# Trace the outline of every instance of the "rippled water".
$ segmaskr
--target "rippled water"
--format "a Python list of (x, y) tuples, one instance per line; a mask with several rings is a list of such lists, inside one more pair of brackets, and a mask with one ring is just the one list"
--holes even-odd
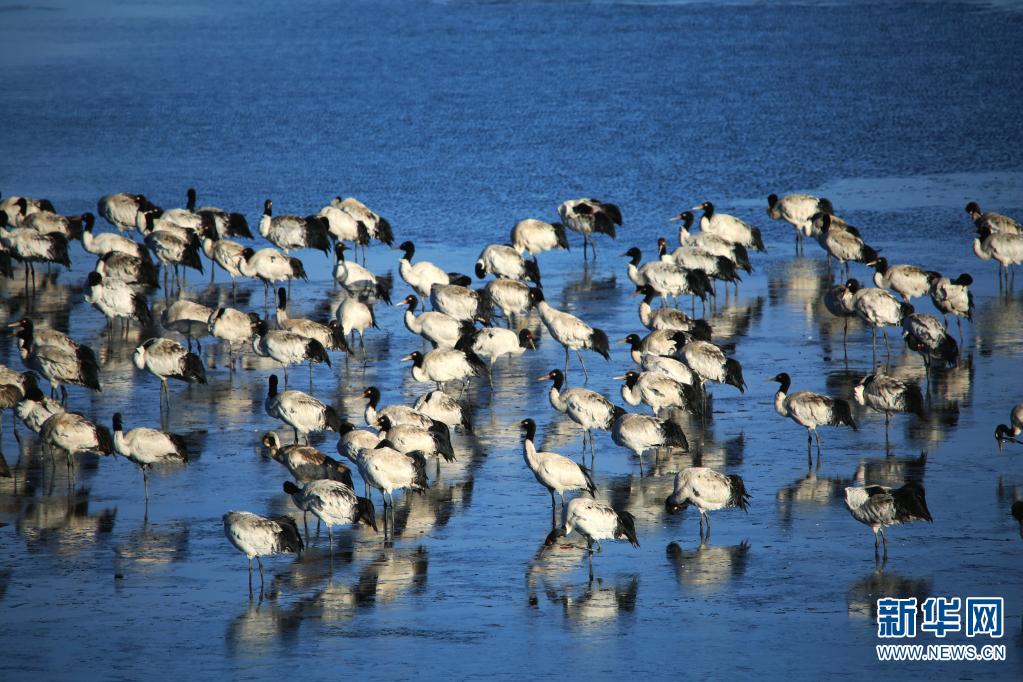
[[(744, 364), (748, 392), (716, 387), (708, 427), (689, 424), (692, 453), (659, 459), (640, 478), (637, 460), (599, 434), (596, 470), (601, 497), (636, 514), (641, 549), (607, 543), (592, 569), (578, 550), (539, 551), (549, 528), (548, 498), (522, 464), (517, 421), (536, 418), (543, 446), (575, 457), (582, 443), (576, 426), (554, 414), (536, 377), (562, 362), (562, 350), (543, 333), (540, 350), (497, 368), (494, 389), (474, 385), (476, 435), (455, 437), (459, 462), (445, 466), (428, 494), (398, 499), (395, 543), (364, 529), (340, 531), (333, 560), (321, 535), (301, 558), (269, 559), (268, 596), (249, 602), (244, 559), (224, 539), (219, 516), (229, 509), (294, 512), (279, 488), (287, 472), (259, 451), (259, 435), (274, 426), (261, 407), (271, 363), (249, 356), (232, 380), (214, 343), (204, 347), (210, 385), (172, 388), (171, 429), (187, 436), (198, 460), (153, 476), (147, 520), (138, 470), (123, 459), (82, 458), (75, 481), (43, 465), (34, 438), (18, 449), (4, 414), (3, 454), (14, 475), (0, 486), (0, 638), (9, 648), (0, 665), (4, 679), (71, 677), (329, 678), (622, 676), (626, 672), (724, 677), (738, 675), (1019, 677), (1021, 656), (1020, 539), (1008, 507), (1023, 494), (1023, 451), (997, 452), (991, 434), (1019, 398), (1022, 309), (1019, 291), (1000, 297), (993, 267), (972, 257), (965, 201), (1023, 214), (1021, 79), (1017, 64), (1023, 17), (1011, 3), (638, 3), (311, 3), (298, 10), (279, 4), (58, 2), (0, 7), (5, 87), (0, 102), (0, 192), (49, 197), (65, 214), (91, 210), (102, 193), (141, 190), (164, 207), (183, 205), (185, 188), (196, 186), (200, 202), (245, 212), (253, 225), (267, 196), (281, 212), (311, 213), (337, 194), (359, 196), (420, 247), (417, 256), (466, 273), (484, 243), (504, 240), (515, 219), (552, 218), (561, 199), (590, 195), (618, 202), (626, 217), (616, 243), (600, 237), (597, 263), (582, 268), (580, 249), (540, 256), (548, 300), (618, 337), (640, 329), (620, 252), (634, 244), (652, 253), (657, 235), (674, 236), (666, 218), (705, 199), (762, 226), (770, 253), (754, 255), (755, 274), (711, 316), (716, 340)], [(851, 330), (848, 363), (842, 360), (841, 327), (819, 303), (832, 277), (815, 245), (795, 259), (790, 228), (764, 216), (765, 194), (800, 190), (822, 192), (892, 260), (974, 275), (977, 310), (960, 367), (934, 376), (927, 420), (895, 417), (888, 448), (881, 418), (857, 411), (859, 432), (826, 430), (823, 467), (806, 472), (803, 431), (773, 412), (771, 375), (787, 370), (798, 387), (846, 396), (872, 365), (867, 331)], [(1005, 596), (1007, 663), (879, 665), (874, 656), (877, 596)], [(33, 313), (93, 346), (103, 359), (103, 394), (72, 388), (70, 405), (104, 423), (121, 410), (128, 427), (158, 424), (157, 382), (130, 365), (135, 333), (126, 342), (107, 337), (102, 317), (81, 300), (91, 260), (75, 245), (72, 270), (40, 285)], [(356, 420), (363, 386), (380, 385), (386, 402), (411, 401), (424, 390), (396, 360), (419, 345), (401, 325), (400, 310), (378, 308), (380, 329), (368, 333), (367, 361), (315, 368), (313, 392)], [(893, 529), (890, 561), (875, 565), (869, 531), (847, 516), (841, 489), (857, 481), (897, 485), (907, 478), (924, 481), (935, 523)], [(750, 513), (718, 512), (709, 544), (699, 545), (696, 517), (662, 514), (673, 471), (693, 463), (743, 475), (752, 494)], [(323, 255), (302, 254), (312, 277), (292, 297), (297, 313), (326, 318), (336, 304)], [(631, 364), (623, 346), (615, 346), (610, 364), (592, 356), (590, 386), (618, 400), (617, 375)], [(18, 279), (1, 284), (0, 323), (21, 318), (27, 303)], [(213, 287), (190, 272), (189, 295), (211, 306), (230, 302), (222, 273)], [(924, 382), (922, 363), (895, 343), (892, 373)], [(374, 246), (368, 265), (398, 275), (396, 254)], [(244, 284), (238, 306), (260, 309), (262, 287)], [(21, 367), (9, 337), (1, 337), (0, 363)]]

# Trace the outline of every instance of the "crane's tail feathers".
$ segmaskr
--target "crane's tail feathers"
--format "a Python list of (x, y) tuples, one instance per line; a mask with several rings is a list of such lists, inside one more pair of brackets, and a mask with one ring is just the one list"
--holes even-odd
[(737, 475), (730, 475), (726, 477), (729, 478), (731, 494), (728, 504), (731, 506), (738, 507), (744, 511), (748, 511), (750, 496), (741, 477)]

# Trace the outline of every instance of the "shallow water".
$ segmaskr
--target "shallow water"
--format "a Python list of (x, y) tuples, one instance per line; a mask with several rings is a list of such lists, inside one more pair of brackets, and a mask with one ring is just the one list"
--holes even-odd
[[(712, 322), (716, 340), (743, 363), (748, 391), (715, 387), (709, 425), (689, 424), (692, 453), (651, 461), (641, 478), (636, 460), (598, 434), (596, 472), (601, 497), (636, 514), (641, 549), (608, 542), (589, 568), (579, 550), (539, 551), (549, 527), (549, 499), (522, 464), (517, 421), (534, 417), (543, 447), (576, 457), (582, 441), (575, 425), (555, 415), (535, 377), (564, 362), (561, 350), (540, 327), (541, 349), (496, 369), (494, 389), (474, 385), (476, 435), (455, 437), (458, 458), (424, 496), (398, 497), (395, 543), (364, 529), (339, 531), (332, 561), (322, 534), (302, 557), (268, 559), (268, 596), (249, 602), (244, 558), (226, 543), (219, 518), (225, 511), (294, 512), (280, 489), (287, 472), (259, 452), (259, 434), (275, 426), (261, 407), (271, 363), (249, 356), (232, 380), (214, 343), (204, 346), (210, 385), (172, 388), (171, 429), (188, 437), (197, 461), (153, 476), (147, 520), (139, 472), (125, 460), (82, 457), (75, 481), (42, 465), (34, 438), (19, 453), (6, 416), (2, 447), (15, 476), (0, 484), (0, 638), (10, 647), (0, 666), (4, 679), (68, 677), (330, 677), (552, 677), (684, 671), (697, 675), (932, 676), (1019, 678), (1023, 644), (1019, 566), (1023, 547), (1008, 508), (1023, 491), (1020, 447), (998, 454), (991, 433), (1019, 398), (1023, 304), (1019, 291), (1000, 297), (994, 267), (972, 257), (966, 200), (1011, 214), (1023, 214), (1022, 78), (1015, 67), (1023, 20), (1016, 7), (994, 4), (748, 3), (727, 4), (313, 3), (296, 12), (278, 4), (57, 3), (0, 8), (5, 84), (0, 104), (0, 192), (49, 197), (65, 214), (91, 210), (102, 193), (140, 190), (165, 207), (184, 204), (184, 188), (196, 186), (200, 203), (244, 211), (254, 226), (263, 198), (272, 197), (279, 212), (311, 213), (337, 194), (358, 196), (391, 220), (399, 239), (414, 239), (418, 257), (467, 273), (484, 243), (504, 240), (515, 219), (552, 218), (561, 199), (590, 195), (618, 202), (626, 218), (616, 243), (599, 236), (597, 262), (584, 269), (579, 247), (539, 257), (548, 300), (618, 337), (640, 330), (621, 252), (635, 244), (652, 253), (657, 235), (675, 236), (666, 218), (705, 199), (762, 227), (768, 247), (736, 296), (722, 296)], [(764, 195), (800, 190), (823, 192), (890, 260), (974, 275), (977, 309), (960, 367), (933, 377), (928, 420), (895, 417), (886, 448), (882, 418), (856, 410), (860, 431), (825, 429), (823, 467), (807, 472), (802, 430), (773, 413), (771, 375), (787, 370), (801, 388), (845, 396), (872, 365), (868, 332), (855, 326), (844, 362), (840, 327), (819, 302), (832, 278), (816, 245), (794, 258), (790, 227), (766, 219)], [(1005, 596), (1007, 663), (882, 665), (875, 658), (874, 600), (886, 596)], [(126, 342), (106, 336), (103, 317), (82, 301), (82, 283), (93, 261), (75, 244), (72, 272), (40, 285), (33, 313), (95, 347), (104, 364), (102, 395), (72, 387), (70, 405), (104, 423), (120, 410), (128, 427), (159, 424), (156, 381), (130, 365), (135, 333)], [(403, 329), (399, 309), (378, 307), (379, 329), (368, 333), (367, 360), (314, 368), (314, 392), (357, 421), (363, 386), (380, 385), (386, 402), (410, 402), (424, 390), (396, 360), (420, 345)], [(848, 517), (842, 488), (860, 480), (896, 486), (908, 478), (924, 482), (935, 523), (892, 529), (889, 561), (876, 566), (869, 531)], [(694, 463), (742, 475), (753, 496), (750, 512), (717, 512), (710, 543), (700, 547), (695, 516), (665, 517), (672, 472)], [(311, 280), (294, 291), (293, 314), (329, 316), (329, 260), (303, 252)], [(614, 376), (631, 365), (624, 346), (614, 346), (611, 363), (589, 354), (590, 386), (620, 401)], [(209, 305), (230, 303), (222, 272), (214, 287), (191, 271), (187, 293)], [(27, 303), (18, 279), (3, 283), (0, 323), (21, 318)], [(924, 381), (922, 362), (893, 340), (892, 373)], [(374, 246), (367, 264), (397, 276), (396, 254)], [(238, 306), (261, 308), (261, 286), (243, 283)], [(1, 337), (0, 363), (21, 367), (9, 337)], [(292, 386), (308, 389), (305, 368), (295, 369)], [(574, 357), (569, 383), (581, 377)], [(332, 454), (335, 438), (317, 441)]]

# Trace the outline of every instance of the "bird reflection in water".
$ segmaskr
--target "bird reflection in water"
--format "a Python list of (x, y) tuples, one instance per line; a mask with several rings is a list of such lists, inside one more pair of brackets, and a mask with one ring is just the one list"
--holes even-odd
[(552, 545), (540, 547), (527, 569), (526, 576), (527, 601), (531, 608), (540, 608), (539, 594), (541, 590), (550, 603), (561, 607), (567, 621), (571, 624), (586, 628), (601, 627), (615, 622), (622, 613), (632, 613), (635, 609), (639, 580), (638, 575), (619, 576), (613, 584), (606, 584), (604, 579), (593, 575), (592, 561), (589, 562), (588, 578), (585, 583), (579, 583), (573, 577), (584, 558), (593, 556), (581, 546)]
[(844, 503), (844, 489), (853, 484), (853, 478), (820, 476), (815, 469), (810, 469), (805, 476), (786, 486), (779, 489), (776, 496), (780, 519), (784, 527), (790, 528), (792, 523), (794, 507), (798, 505), (811, 505), (825, 506), (833, 504), (840, 505)]
[(861, 459), (857, 467), (854, 480), (857, 485), (881, 485), (891, 487), (899, 487), (908, 481), (923, 483), (927, 459), (927, 452), (922, 452), (918, 457), (905, 457), (889, 456), (882, 458), (869, 458)]
[(883, 598), (917, 598), (917, 604), (921, 605), (931, 595), (932, 589), (931, 581), (924, 578), (908, 578), (885, 570), (886, 561), (882, 559), (875, 559), (875, 570), (866, 576), (853, 582), (847, 592), (847, 609), (850, 619), (867, 619), (872, 626), (877, 621), (877, 600)]
[(748, 564), (750, 545), (748, 540), (743, 540), (740, 544), (728, 546), (710, 546), (705, 539), (694, 549), (685, 549), (677, 542), (670, 543), (666, 549), (667, 557), (681, 586), (688, 586), (711, 591), (741, 577), (745, 572)]
[(127, 572), (132, 570), (142, 572), (154, 571), (164, 568), (170, 564), (186, 560), (188, 556), (190, 529), (187, 525), (181, 524), (155, 525), (144, 523), (142, 527), (130, 533), (128, 537), (114, 547), (117, 573), (123, 576)]
[(108, 536), (113, 530), (117, 509), (103, 509), (96, 513), (90, 513), (90, 491), (86, 488), (79, 488), (68, 495), (39, 497), (31, 499), (20, 514), (16, 525), (18, 534), (23, 537), (28, 545), (43, 547), (57, 555), (75, 555), (88, 548), (104, 536)]

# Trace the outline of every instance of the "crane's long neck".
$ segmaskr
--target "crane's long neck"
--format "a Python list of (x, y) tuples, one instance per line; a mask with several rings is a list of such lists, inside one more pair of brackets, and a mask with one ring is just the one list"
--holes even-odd
[(118, 428), (113, 432), (113, 442), (115, 451), (123, 456), (127, 456), (128, 449), (125, 437), (122, 429)]
[(645, 283), (644, 278), (640, 274), (636, 263), (630, 262), (627, 267), (627, 273), (630, 280), (635, 284), (640, 285)]
[(366, 407), (364, 414), (364, 418), (367, 425), (374, 425), (378, 419), (378, 415), (375, 404), (374, 402), (370, 402)]
[(777, 413), (784, 417), (790, 416), (788, 410), (785, 404), (785, 400), (787, 396), (785, 389), (779, 388), (775, 395), (774, 402), (774, 406)]
[(534, 434), (528, 433), (523, 441), (523, 455), (527, 465), (530, 468), (535, 470), (539, 465), (539, 461), (533, 440)]
[(627, 384), (623, 384), (621, 387), (621, 394), (623, 399), (629, 404), (634, 406), (639, 405), (642, 401), (639, 393), (638, 386), (635, 385), (631, 387)]
[(639, 304), (639, 317), (641, 322), (645, 327), (650, 328), (652, 323), (652, 317), (653, 319), (651, 304), (645, 299)]
[(567, 406), (561, 396), (560, 389), (556, 386), (552, 386), (549, 393), (549, 400), (552, 406), (553, 407), (560, 412), (565, 412)]
[(406, 310), (404, 317), (405, 324), (409, 331), (417, 335), (421, 333), (422, 329), (422, 325), (412, 310)]
[(259, 227), (259, 232), (264, 238), (267, 237), (270, 232), (272, 221), (272, 217), (265, 212), (261, 217)]
[(975, 255), (979, 258), (983, 260), (990, 260), (992, 256), (989, 252), (985, 249), (983, 244), (979, 238), (975, 238), (973, 241), (973, 251)]

